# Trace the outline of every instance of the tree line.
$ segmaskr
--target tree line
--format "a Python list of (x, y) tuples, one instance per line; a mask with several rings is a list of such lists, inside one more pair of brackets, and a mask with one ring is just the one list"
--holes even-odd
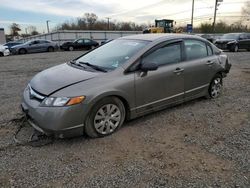
[[(69, 20), (57, 25), (52, 31), (61, 30), (108, 30), (125, 31), (123, 30), (130, 31), (141, 31), (150, 25), (146, 24), (139, 24), (132, 22), (126, 22), (118, 21), (107, 19), (98, 19), (97, 15), (93, 13), (86, 13), (81, 17), (75, 19)], [(250, 13), (250, 3), (249, 1), (244, 4), (241, 13), (243, 17), (233, 24), (229, 24), (225, 22), (220, 21), (215, 24), (215, 31), (211, 23), (202, 22), (199, 26), (194, 28), (194, 33), (211, 33), (215, 32), (217, 33), (240, 32), (250, 32), (250, 28), (245, 24), (246, 19), (243, 19), (249, 17)], [(35, 26), (29, 25), (21, 35), (23, 37), (39, 34)], [(20, 25), (14, 23), (10, 25), (11, 37), (20, 36), (19, 33), (21, 30)], [(185, 27), (184, 25), (182, 30), (185, 31)]]

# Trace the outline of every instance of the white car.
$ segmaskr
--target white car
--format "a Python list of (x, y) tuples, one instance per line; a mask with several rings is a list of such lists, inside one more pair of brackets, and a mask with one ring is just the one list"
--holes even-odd
[(10, 52), (7, 46), (0, 45), (0, 56), (6, 56), (10, 55)]

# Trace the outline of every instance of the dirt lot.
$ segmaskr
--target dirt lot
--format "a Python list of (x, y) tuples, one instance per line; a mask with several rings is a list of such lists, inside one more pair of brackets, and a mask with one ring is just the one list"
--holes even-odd
[[(44, 69), (69, 60), (78, 56), (82, 52), (55, 52), (17, 56), (13, 56), (0, 58), (0, 95), (2, 102), (0, 110), (0, 187), (115, 187), (227, 187), (250, 187), (250, 52), (228, 53), (233, 66), (229, 75), (224, 81), (224, 89), (223, 94), (220, 98), (215, 100), (199, 99), (134, 120), (129, 122), (115, 134), (105, 138), (91, 139), (84, 137), (69, 139), (59, 139), (48, 145), (37, 147), (16, 145), (12, 137), (20, 125), (19, 118), (21, 117), (19, 108), (22, 92), (30, 79), (38, 72)], [(25, 127), (21, 135), (22, 139), (27, 139), (32, 132), (32, 128), (28, 127), (24, 123)]]

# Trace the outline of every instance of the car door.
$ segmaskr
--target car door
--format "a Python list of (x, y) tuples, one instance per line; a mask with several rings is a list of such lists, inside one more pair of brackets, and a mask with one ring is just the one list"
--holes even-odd
[(92, 43), (92, 41), (88, 39), (84, 39), (84, 43), (85, 49), (91, 49)]
[(184, 69), (184, 84), (185, 96), (185, 100), (189, 100), (197, 97), (204, 94), (207, 90), (209, 86), (211, 80), (215, 73), (214, 72), (214, 67), (217, 61), (217, 57), (213, 54), (211, 46), (207, 43), (199, 40), (191, 39), (184, 40), (185, 57), (185, 61), (182, 62), (180, 66)]
[(83, 49), (84, 47), (84, 40), (82, 39), (77, 40), (74, 44), (74, 48), (77, 49)]
[(36, 41), (32, 41), (27, 47), (28, 52), (35, 52), (39, 51), (39, 45), (40, 41), (38, 40), (34, 40)]
[(239, 38), (239, 48), (242, 49), (250, 49), (250, 36), (249, 38), (248, 34), (241, 34)]
[(157, 70), (145, 72), (139, 71), (135, 72), (135, 87), (136, 109), (136, 113), (141, 114), (146, 113), (166, 106), (170, 104), (183, 101), (184, 97), (184, 90), (183, 71), (179, 66), (182, 59), (182, 42), (174, 42), (170, 44), (162, 44), (154, 48), (149, 52), (144, 55), (141, 60), (141, 65), (148, 62), (155, 63), (159, 66)]
[(39, 47), (39, 51), (42, 52), (46, 52), (48, 48), (49, 44), (49, 42), (45, 40), (40, 40)]

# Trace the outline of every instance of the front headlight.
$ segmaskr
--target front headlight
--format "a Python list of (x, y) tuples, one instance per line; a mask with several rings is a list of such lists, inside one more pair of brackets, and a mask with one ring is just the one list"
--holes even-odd
[(73, 98), (67, 97), (49, 97), (45, 98), (41, 104), (41, 106), (46, 107), (57, 107), (68, 106), (78, 104), (82, 102), (85, 98), (85, 96), (79, 96), (77, 97), (71, 97)]

